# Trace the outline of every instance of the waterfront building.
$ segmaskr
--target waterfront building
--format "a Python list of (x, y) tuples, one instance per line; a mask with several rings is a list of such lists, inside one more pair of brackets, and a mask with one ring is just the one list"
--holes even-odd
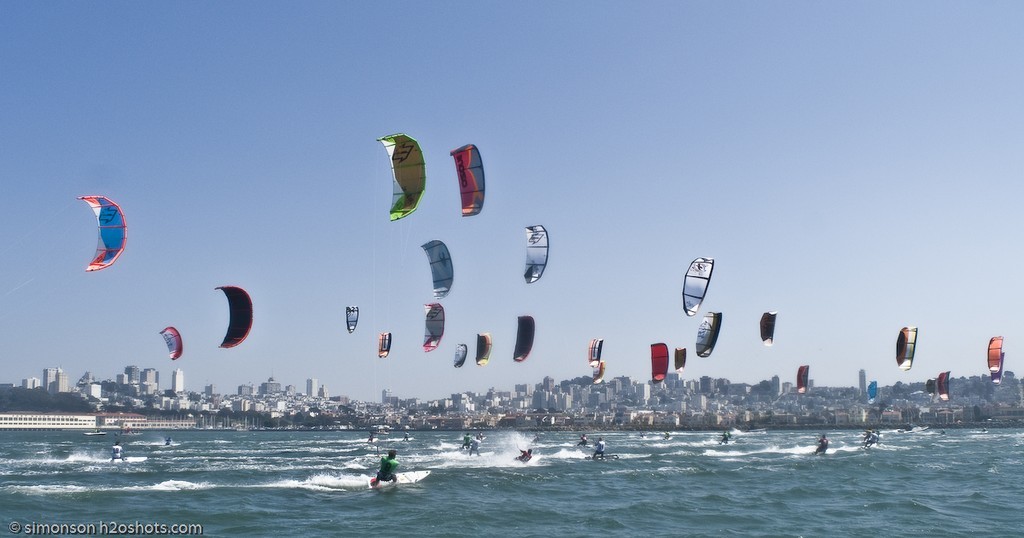
[(0, 414), (0, 430), (95, 430), (98, 426), (96, 415), (88, 414), (53, 413), (25, 412), (9, 412)]

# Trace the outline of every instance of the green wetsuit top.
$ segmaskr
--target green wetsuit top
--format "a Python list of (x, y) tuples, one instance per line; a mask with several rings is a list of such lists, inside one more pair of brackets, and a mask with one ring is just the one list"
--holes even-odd
[(399, 464), (396, 459), (389, 458), (385, 456), (381, 460), (380, 473), (384, 476), (391, 474), (398, 468)]

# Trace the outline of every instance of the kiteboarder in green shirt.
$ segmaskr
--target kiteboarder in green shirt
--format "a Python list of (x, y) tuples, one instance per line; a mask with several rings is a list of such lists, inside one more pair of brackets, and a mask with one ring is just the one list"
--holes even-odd
[(382, 457), (380, 469), (375, 478), (371, 480), (371, 487), (376, 487), (380, 481), (397, 481), (395, 471), (399, 465), (396, 459), (397, 451), (393, 449), (388, 452), (387, 457)]

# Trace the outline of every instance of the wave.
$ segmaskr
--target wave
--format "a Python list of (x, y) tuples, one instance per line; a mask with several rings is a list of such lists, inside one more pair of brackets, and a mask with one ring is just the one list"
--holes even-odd
[(56, 495), (102, 492), (174, 491), (211, 489), (218, 486), (205, 482), (193, 482), (181, 480), (168, 480), (155, 484), (144, 485), (114, 486), (105, 485), (95, 486), (89, 486), (77, 484), (46, 484), (26, 486), (13, 485), (6, 488), (11, 491), (29, 494), (47, 495), (58, 494)]

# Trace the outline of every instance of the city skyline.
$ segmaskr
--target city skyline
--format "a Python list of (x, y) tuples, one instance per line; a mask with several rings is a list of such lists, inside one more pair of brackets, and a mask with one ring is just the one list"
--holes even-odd
[[(265, 395), (285, 392), (290, 387), (292, 393), (325, 398), (333, 397), (369, 402), (380, 402), (389, 398), (431, 400), (447, 398), (456, 394), (483, 393), (493, 390), (501, 392), (520, 392), (519, 387), (538, 386), (548, 382), (556, 384), (588, 376), (558, 380), (546, 374), (540, 382), (522, 384), (517, 383), (512, 387), (492, 386), (483, 391), (465, 390), (444, 394), (423, 396), (395, 394), (391, 388), (382, 388), (379, 400), (354, 398), (346, 394), (330, 394), (329, 389), (315, 377), (308, 377), (300, 383), (282, 382), (272, 374), (264, 381), (246, 381), (216, 390), (216, 384), (205, 384), (202, 389), (185, 387), (182, 391), (169, 390), (178, 393), (195, 393), (207, 395)], [(635, 379), (629, 376), (615, 376), (607, 380), (629, 378), (631, 382), (647, 384), (655, 389), (677, 383), (701, 383), (708, 380), (727, 381), (731, 385), (755, 386), (765, 382), (771, 382), (779, 394), (787, 392), (786, 387), (796, 389), (796, 377), (787, 380), (778, 375), (752, 382), (736, 381), (727, 377), (702, 376), (689, 378), (678, 372), (670, 370), (665, 381), (656, 383), (649, 379)], [(59, 367), (48, 367), (43, 369), (43, 380), (32, 377), (22, 379), (20, 386), (24, 388), (42, 388), (50, 392), (70, 392), (73, 385), (68, 382), (69, 376)], [(112, 379), (94, 379), (93, 383), (98, 384), (102, 381), (112, 381), (124, 385), (142, 385), (146, 384), (145, 375), (149, 372), (155, 372), (159, 384), (159, 372), (153, 368), (143, 368), (133, 365), (128, 365)], [(847, 385), (816, 385), (813, 377), (809, 379), (808, 388), (812, 393), (814, 389), (856, 388), (860, 394), (865, 394), (869, 378), (864, 370), (858, 372), (858, 382)], [(63, 376), (64, 384), (61, 389), (51, 390), (48, 372), (53, 373), (55, 380)], [(150, 392), (143, 392), (144, 395), (160, 396), (166, 389), (161, 388)], [(1007, 371), (1003, 374), (1012, 380), (1015, 376), (1014, 371)], [(184, 377), (184, 370), (176, 367), (171, 376), (179, 373)], [(92, 374), (91, 370), (85, 372), (79, 379), (84, 379)], [(955, 379), (987, 376), (951, 376)], [(586, 386), (601, 387), (601, 382)], [(879, 385), (879, 389), (885, 389), (889, 385)], [(304, 392), (297, 389), (302, 386), (306, 388)], [(268, 390), (268, 386), (277, 387)]]

